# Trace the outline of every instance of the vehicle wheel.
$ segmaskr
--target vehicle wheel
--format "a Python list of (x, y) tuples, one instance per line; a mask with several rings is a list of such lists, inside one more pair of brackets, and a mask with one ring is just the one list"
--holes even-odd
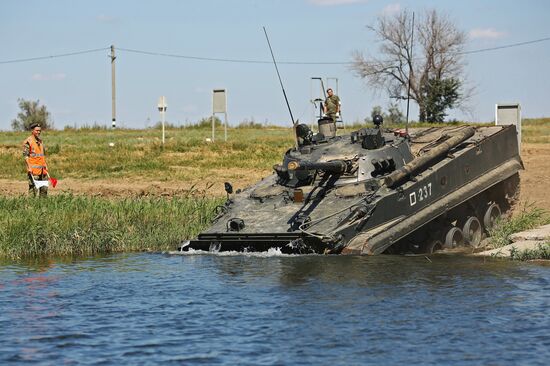
[(437, 251), (439, 251), (443, 249), (443, 243), (438, 239), (432, 239), (432, 240), (428, 242), (424, 249), (424, 252), (428, 254), (431, 254)]
[(499, 205), (496, 203), (492, 203), (487, 209), (485, 212), (483, 220), (484, 226), (486, 230), (490, 230), (493, 227), (497, 220), (501, 215), (501, 211)]
[(461, 246), (464, 244), (464, 236), (461, 229), (453, 226), (454, 227), (450, 228), (445, 237), (444, 249), (445, 248), (453, 248)]
[(482, 237), (482, 227), (480, 222), (477, 217), (473, 216), (469, 216), (463, 226), (462, 230), (464, 237), (470, 246), (476, 248), (480, 245)]

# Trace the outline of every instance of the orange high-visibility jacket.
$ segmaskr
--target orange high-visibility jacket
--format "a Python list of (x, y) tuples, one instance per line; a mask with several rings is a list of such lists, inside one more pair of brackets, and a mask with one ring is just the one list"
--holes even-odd
[(44, 144), (42, 143), (39, 145), (34, 137), (35, 136), (29, 136), (23, 143), (23, 145), (28, 144), (30, 148), (29, 151), (28, 163), (32, 170), (32, 175), (39, 175), (43, 174), (43, 169), (46, 169), (46, 164), (44, 150)]

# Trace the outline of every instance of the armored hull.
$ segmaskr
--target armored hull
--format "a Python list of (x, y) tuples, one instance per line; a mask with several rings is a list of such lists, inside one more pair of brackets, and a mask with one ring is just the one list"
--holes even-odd
[(277, 247), (284, 253), (375, 254), (400, 251), (427, 252), (464, 245), (478, 246), (485, 232), (500, 214), (510, 208), (519, 186), (518, 172), (522, 169), (515, 126), (472, 127), (472, 126), (419, 129), (406, 136), (405, 132), (368, 128), (355, 131), (349, 135), (326, 137), (320, 134), (314, 136), (305, 127), (296, 146), (287, 151), (282, 162), (274, 167), (275, 173), (247, 189), (233, 193), (229, 187), (228, 201), (220, 207), (211, 227), (194, 239), (181, 243), (180, 250), (235, 251), (263, 251)]

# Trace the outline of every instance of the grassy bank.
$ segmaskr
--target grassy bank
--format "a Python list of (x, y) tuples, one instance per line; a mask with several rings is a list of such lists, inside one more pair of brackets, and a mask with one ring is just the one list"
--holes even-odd
[(538, 244), (536, 248), (532, 249), (522, 250), (518, 250), (513, 247), (509, 257), (513, 260), (525, 261), (530, 260), (550, 260), (550, 241), (549, 241), (542, 244)]
[[(531, 205), (522, 207), (520, 210), (516, 210), (515, 214), (509, 219), (503, 219), (498, 221), (494, 228), (490, 229), (490, 247), (493, 249), (501, 248), (512, 243), (510, 239), (510, 235), (538, 227), (543, 225), (550, 224), (550, 215), (547, 211)], [(512, 248), (510, 255), (510, 259), (523, 261), (527, 260), (542, 259), (550, 259), (550, 242), (545, 242), (532, 249), (520, 250), (516, 248)]]
[(178, 242), (185, 238), (194, 237), (209, 224), (215, 206), (221, 203), (220, 199), (200, 197), (192, 197), (168, 199), (164, 198), (150, 198), (115, 200), (65, 195), (60, 195), (42, 199), (34, 199), (26, 197), (7, 198), (0, 196), (0, 257), (21, 258), (48, 255), (87, 255), (91, 254), (151, 250), (173, 250)]
[(522, 129), (522, 142), (529, 143), (533, 143), (550, 144), (550, 118), (538, 118), (536, 119), (527, 119), (523, 120)]
[(543, 225), (550, 224), (550, 215), (547, 211), (532, 205), (526, 205), (515, 211), (514, 215), (508, 219), (504, 218), (498, 221), (496, 225), (489, 231), (490, 237), (490, 243), (491, 249), (497, 249), (512, 243), (509, 235), (538, 227)]

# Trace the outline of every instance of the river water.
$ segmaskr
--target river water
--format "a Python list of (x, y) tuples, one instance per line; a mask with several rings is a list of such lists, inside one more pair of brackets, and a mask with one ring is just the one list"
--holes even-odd
[(550, 358), (550, 266), (447, 255), (409, 257), (405, 256), (350, 257), (336, 256), (285, 256), (274, 253), (259, 255), (194, 254), (186, 255), (142, 254), (124, 254), (67, 260), (36, 261), (32, 263), (0, 261), (0, 364), (109, 364), (306, 365), (420, 364), (425, 365), (547, 365)]

